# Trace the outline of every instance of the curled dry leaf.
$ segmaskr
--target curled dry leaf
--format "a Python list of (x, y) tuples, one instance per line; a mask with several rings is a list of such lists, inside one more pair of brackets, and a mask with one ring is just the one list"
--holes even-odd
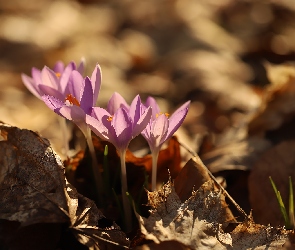
[[(149, 203), (152, 207), (151, 214), (148, 219), (139, 216), (139, 220), (142, 232), (148, 240), (152, 240), (156, 243), (167, 241), (176, 240), (193, 249), (217, 249), (224, 249), (222, 244), (230, 244), (231, 242), (230, 235), (222, 233), (221, 227), (223, 222), (225, 224), (224, 213), (224, 209), (219, 201), (221, 193), (214, 191), (214, 185), (213, 181), (209, 181), (202, 185), (200, 189), (192, 194), (192, 195), (186, 202), (182, 203), (175, 191), (172, 183), (170, 181), (165, 184), (161, 190), (148, 193)], [(217, 240), (222, 237), (222, 243)]]
[[(0, 124), (1, 137), (0, 144), (0, 198), (1, 202), (0, 211), (0, 220), (19, 222), (22, 229), (23, 228), (31, 225), (49, 223), (66, 224), (81, 243), (94, 249), (100, 249), (105, 246), (108, 249), (116, 249), (120, 246), (128, 246), (128, 241), (123, 233), (115, 223), (108, 228), (99, 228), (97, 225), (99, 220), (104, 218), (103, 214), (99, 211), (93, 201), (77, 193), (76, 189), (66, 180), (64, 173), (64, 167), (59, 157), (52, 149), (48, 140), (42, 138), (34, 132), (28, 130), (24, 130), (1, 123)], [(39, 245), (39, 249), (44, 248)]]
[[(269, 249), (277, 249), (285, 243), (288, 234), (283, 230), (279, 228), (275, 228), (255, 224), (250, 216), (244, 222), (240, 224), (230, 233), (225, 233), (225, 229), (228, 224), (226, 209), (221, 199), (222, 193), (220, 190), (216, 190), (213, 180), (209, 179), (208, 181), (201, 185), (197, 191), (193, 191), (191, 197), (182, 203), (174, 189), (174, 184), (170, 181), (165, 184), (161, 190), (148, 193), (149, 204), (152, 208), (150, 218), (145, 218), (138, 215), (141, 231), (147, 240), (151, 240), (157, 244), (162, 244), (167, 241), (178, 241), (184, 249), (242, 249), (265, 249), (266, 246)], [(159, 249), (153, 244), (146, 244), (138, 249)], [(168, 249), (179, 249), (177, 245)]]

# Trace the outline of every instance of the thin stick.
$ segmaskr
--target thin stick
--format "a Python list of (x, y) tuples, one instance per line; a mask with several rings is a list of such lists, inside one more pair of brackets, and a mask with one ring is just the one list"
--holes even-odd
[(212, 178), (217, 185), (227, 197), (241, 214), (246, 218), (244, 219), (248, 219), (249, 217), (245, 212), (235, 201), (229, 194), (219, 183), (210, 171), (203, 163), (198, 154), (187, 148), (186, 146), (179, 142), (180, 145), (184, 148), (196, 158), (200, 161), (197, 162), (200, 163), (203, 168), (206, 169), (206, 170), (211, 178)]
[(132, 217), (130, 204), (126, 192), (127, 194), (128, 188), (127, 183), (126, 164), (125, 162), (126, 150), (119, 150), (120, 159), (121, 165), (121, 182), (123, 207), (124, 211), (125, 219), (126, 231), (129, 232), (132, 230)]

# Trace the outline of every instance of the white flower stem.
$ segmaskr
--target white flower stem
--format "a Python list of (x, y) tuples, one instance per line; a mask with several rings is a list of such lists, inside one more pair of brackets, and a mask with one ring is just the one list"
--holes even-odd
[(159, 150), (156, 150), (152, 152), (152, 183), (151, 190), (154, 191), (156, 190), (157, 176), (157, 165), (159, 153)]
[(89, 150), (92, 160), (92, 169), (94, 177), (96, 187), (99, 201), (100, 203), (103, 202), (102, 196), (103, 190), (102, 180), (101, 173), (101, 169), (100, 169), (98, 164), (94, 146), (93, 143), (91, 135), (91, 131), (88, 127), (87, 131), (88, 132), (84, 134), (86, 139), (86, 140)]
[(63, 117), (58, 117), (58, 119), (61, 129), (63, 145), (63, 149), (64, 151), (63, 153), (66, 158), (70, 157), (69, 156), (69, 147), (67, 135), (68, 135), (68, 130), (66, 122), (66, 119)]
[(128, 191), (127, 180), (126, 167), (125, 158), (126, 154), (126, 150), (117, 150), (119, 151), (121, 166), (121, 181), (122, 187), (121, 185), (122, 191), (122, 197), (124, 213), (125, 217), (125, 221), (126, 231), (129, 232), (132, 230), (132, 218), (131, 207), (127, 196), (126, 193)]

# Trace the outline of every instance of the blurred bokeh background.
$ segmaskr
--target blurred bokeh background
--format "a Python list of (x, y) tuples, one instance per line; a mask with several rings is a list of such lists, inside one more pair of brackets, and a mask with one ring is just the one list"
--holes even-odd
[[(66, 63), (72, 61), (79, 62), (82, 57), (86, 59), (86, 75), (90, 75), (97, 62), (102, 66), (103, 78), (101, 90), (97, 105), (104, 107), (113, 93), (117, 91), (129, 102), (139, 93), (144, 101), (149, 94), (157, 99), (163, 111), (170, 113), (187, 100), (191, 100), (191, 107), (182, 127), (177, 133), (179, 141), (198, 154), (212, 172), (226, 180), (225, 185), (240, 205), (248, 212), (253, 208), (254, 212), (259, 210), (256, 206), (260, 203), (265, 205), (255, 219), (262, 223), (279, 223), (280, 214), (268, 180), (269, 175), (276, 176), (275, 183), (279, 183), (279, 173), (281, 173), (281, 188), (285, 186), (288, 175), (294, 175), (294, 154), (289, 143), (276, 150), (275, 146), (286, 139), (295, 138), (295, 87), (295, 69), (292, 65), (295, 53), (295, 2), (287, 0), (114, 0), (26, 0), (0, 1), (0, 120), (11, 125), (36, 131), (50, 140), (55, 150), (62, 155), (63, 136), (57, 116), (27, 90), (21, 80), (21, 72), (31, 76), (31, 67), (41, 68), (45, 65), (52, 67), (58, 59)], [(263, 152), (267, 153), (260, 164), (266, 172), (257, 172), (259, 165), (252, 172), (253, 167)], [(271, 151), (266, 151), (273, 146), (280, 157), (268, 160), (276, 155)], [(288, 63), (288, 67), (273, 67), (274, 64)], [(269, 197), (273, 198), (273, 210), (269, 209)], [(187, 152), (183, 156), (185, 161), (192, 156)], [(250, 171), (252, 175), (252, 184), (247, 182)], [(263, 217), (266, 210), (271, 212), (267, 218)], [(289, 168), (283, 171), (283, 163), (287, 164)], [(270, 161), (274, 166), (269, 173)], [(262, 186), (268, 188), (267, 196)], [(264, 203), (260, 202), (262, 197), (267, 198)], [(252, 196), (252, 205), (247, 199)], [(252, 191), (249, 196), (248, 184)], [(287, 196), (287, 191), (283, 195)]]
[(90, 75), (96, 63), (101, 65), (103, 73), (103, 80), (98, 102), (98, 106), (105, 106), (113, 92), (117, 91), (129, 101), (139, 92), (143, 100), (149, 95), (156, 97), (163, 110), (171, 113), (175, 108), (187, 100), (192, 101), (188, 116), (179, 132), (181, 141), (197, 152), (200, 135), (211, 133), (220, 134), (230, 127), (237, 126), (244, 122), (243, 117), (256, 110), (261, 105), (260, 88), (268, 84), (264, 63), (281, 63), (294, 59), (295, 43), (295, 5), (292, 1), (276, 0), (263, 1), (209, 0), (152, 0), (148, 1), (122, 0), (82, 0), (78, 1), (26, 0), (1, 1), (0, 0), (0, 119), (12, 125), (37, 131), (51, 140), (58, 152), (61, 135), (58, 123), (57, 116), (27, 90), (21, 82), (20, 73), (31, 75), (31, 67), (41, 68), (45, 65), (52, 67), (58, 59), (67, 63), (73, 60), (78, 63), (83, 56), (86, 60), (86, 75)]

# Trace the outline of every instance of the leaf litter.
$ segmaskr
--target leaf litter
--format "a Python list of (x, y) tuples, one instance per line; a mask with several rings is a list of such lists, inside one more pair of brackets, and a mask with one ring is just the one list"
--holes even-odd
[[(138, 215), (141, 231), (145, 238), (152, 241), (157, 244), (175, 241), (180, 242), (183, 248), (185, 246), (189, 249), (266, 249), (279, 249), (286, 241), (288, 233), (282, 228), (277, 228), (255, 224), (250, 214), (242, 223), (236, 223), (232, 217), (232, 222), (228, 220), (227, 206), (224, 202), (224, 197), (221, 189), (217, 190), (214, 180), (210, 179), (200, 186), (197, 191), (193, 191), (191, 196), (186, 201), (182, 202), (175, 191), (174, 185), (171, 180), (164, 185), (161, 190), (153, 192), (148, 192), (149, 204), (151, 207), (151, 214), (147, 219)], [(156, 249), (153, 244), (146, 244), (137, 249)], [(238, 224), (231, 232), (226, 232), (228, 226), (232, 223)], [(179, 249), (178, 245), (172, 246), (168, 249)]]
[[(1, 123), (0, 125), (1, 133), (7, 135), (6, 140), (0, 141), (1, 145), (0, 158), (1, 165), (0, 196), (1, 201), (0, 212), (1, 225), (6, 222), (18, 222), (18, 228), (24, 228), (34, 224), (65, 224), (79, 242), (92, 249), (117, 249), (126, 248), (129, 244), (125, 234), (114, 222), (107, 228), (98, 228), (98, 221), (105, 217), (91, 200), (79, 194), (73, 186), (69, 183), (65, 177), (65, 169), (58, 155), (56, 155), (50, 146), (49, 141), (41, 137), (37, 134), (31, 131), (14, 127)], [(14, 245), (13, 236), (8, 243), (6, 242), (8, 248)], [(5, 234), (0, 237), (0, 242), (5, 240)], [(39, 249), (44, 249), (44, 246), (39, 246)], [(63, 240), (61, 235), (59, 241)], [(28, 241), (23, 244), (30, 244)], [(27, 245), (23, 245), (24, 250)]]
[[(1, 132), (3, 136), (0, 155), (1, 163), (0, 196), (2, 203), (0, 210), (1, 226), (17, 222), (19, 224), (11, 226), (16, 228), (13, 235), (17, 235), (17, 231), (34, 225), (45, 224), (64, 224), (81, 244), (91, 249), (115, 249), (128, 248), (130, 242), (120, 227), (113, 222), (108, 227), (98, 228), (98, 222), (105, 218), (93, 201), (79, 194), (73, 186), (66, 180), (64, 167), (59, 157), (52, 149), (48, 140), (31, 131), (14, 127), (1, 123)], [(137, 213), (143, 244), (134, 245), (135, 238), (132, 246), (138, 249), (158, 249), (166, 246), (170, 249), (262, 249), (267, 246), (271, 249), (277, 249), (285, 243), (289, 233), (282, 228), (277, 228), (255, 224), (250, 214), (240, 223), (232, 214), (225, 200), (226, 192), (217, 182), (197, 156), (189, 161), (181, 170), (174, 182), (170, 179), (159, 191), (147, 192), (148, 200), (148, 205), (151, 209), (148, 219)], [(18, 236), (8, 236), (4, 234), (0, 239), (9, 246), (13, 246), (13, 240)], [(56, 245), (61, 244), (64, 236), (60, 231), (56, 238)], [(150, 240), (149, 244), (145, 240)], [(232, 231), (231, 227), (235, 227)]]

